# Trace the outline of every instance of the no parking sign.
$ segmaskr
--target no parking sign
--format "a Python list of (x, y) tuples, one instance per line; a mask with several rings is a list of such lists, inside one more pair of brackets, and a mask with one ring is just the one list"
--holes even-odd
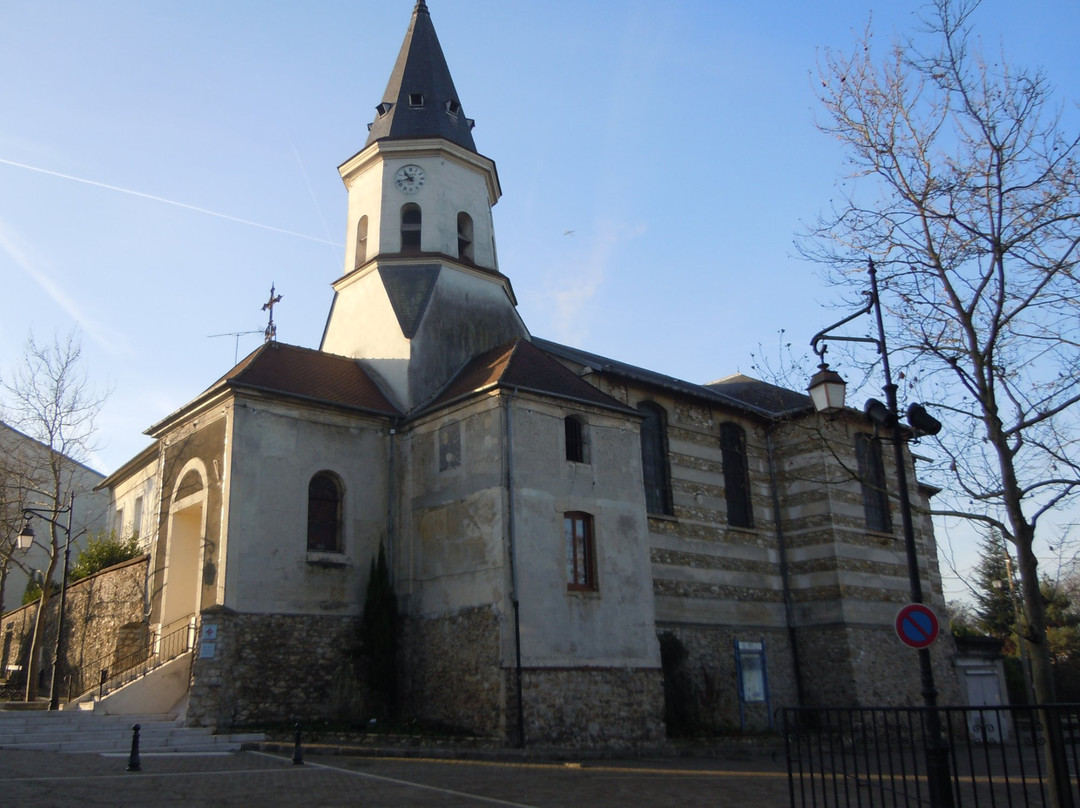
[(923, 649), (931, 645), (937, 638), (939, 631), (939, 622), (934, 612), (928, 607), (922, 604), (912, 603), (902, 608), (896, 617), (895, 630), (901, 641), (912, 648)]

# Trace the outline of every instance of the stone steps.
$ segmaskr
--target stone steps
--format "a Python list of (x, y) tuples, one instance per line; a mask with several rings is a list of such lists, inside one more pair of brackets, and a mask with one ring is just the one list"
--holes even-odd
[(239, 750), (242, 744), (262, 741), (263, 735), (254, 733), (243, 733), (216, 735), (208, 728), (184, 728), (175, 716), (158, 714), (117, 716), (96, 714), (76, 710), (55, 712), (0, 712), (0, 749), (95, 753), (121, 753), (130, 751), (133, 725), (140, 724), (140, 753), (180, 752), (226, 752)]

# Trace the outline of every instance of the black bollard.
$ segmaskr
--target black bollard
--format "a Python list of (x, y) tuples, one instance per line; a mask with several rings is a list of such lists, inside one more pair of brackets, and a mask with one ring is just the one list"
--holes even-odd
[(127, 771), (141, 771), (141, 763), (139, 749), (139, 735), (141, 728), (140, 724), (136, 724), (132, 726), (132, 737), (131, 750), (127, 767)]
[(294, 752), (292, 761), (293, 765), (302, 765), (304, 764), (301, 740), (302, 728), (300, 722), (296, 722), (295, 727), (295, 731)]

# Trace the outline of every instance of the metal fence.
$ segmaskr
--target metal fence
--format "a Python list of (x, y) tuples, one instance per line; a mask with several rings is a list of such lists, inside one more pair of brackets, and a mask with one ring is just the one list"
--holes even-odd
[[(928, 708), (786, 708), (782, 711), (792, 808), (848, 806), (860, 808), (936, 805), (969, 806), (1045, 806), (1063, 804), (1051, 796), (1055, 781), (1059, 796), (1068, 791), (1073, 805), (1080, 806), (1077, 775), (1080, 740), (1080, 705), (1051, 705), (1039, 707), (940, 707), (934, 717)], [(946, 780), (934, 798), (927, 763), (935, 760), (943, 766)], [(1049, 751), (1056, 741), (1062, 751), (1057, 768), (1050, 765)], [(929, 731), (936, 723), (940, 732)]]

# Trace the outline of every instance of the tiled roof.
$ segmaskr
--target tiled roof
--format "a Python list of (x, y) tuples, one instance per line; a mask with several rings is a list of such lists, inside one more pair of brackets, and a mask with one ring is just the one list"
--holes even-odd
[(498, 387), (527, 391), (611, 409), (628, 410), (625, 405), (585, 381), (526, 339), (517, 338), (474, 358), (465, 365), (440, 394), (424, 411), (436, 409), (458, 399)]
[(356, 360), (320, 351), (275, 342), (266, 343), (239, 363), (205, 392), (212, 392), (221, 387), (247, 388), (370, 412), (379, 415), (393, 416), (401, 414)]

